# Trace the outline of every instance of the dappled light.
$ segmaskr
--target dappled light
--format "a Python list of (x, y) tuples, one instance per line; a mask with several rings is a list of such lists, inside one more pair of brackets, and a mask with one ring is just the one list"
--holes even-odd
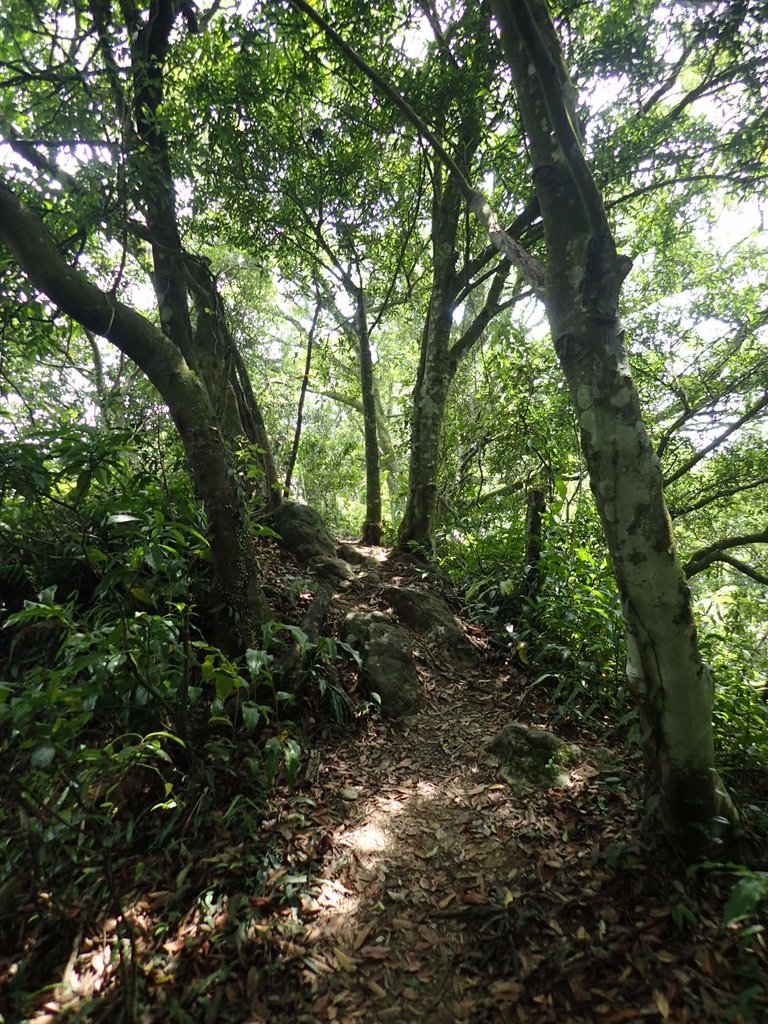
[(768, 348), (766, 195), (768, 139), (768, 6), (764, 1), (336, 0), (1, 0), (0, 22), (0, 1024), (740, 1024), (768, 1020), (768, 633)]

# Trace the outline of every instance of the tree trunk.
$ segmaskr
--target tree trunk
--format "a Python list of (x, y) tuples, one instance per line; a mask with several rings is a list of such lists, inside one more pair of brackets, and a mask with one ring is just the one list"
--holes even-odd
[[(408, 495), (404, 514), (398, 532), (398, 547), (403, 550), (414, 550), (428, 557), (433, 553), (440, 434), (451, 376), (447, 352), (450, 324), (430, 311), (424, 334), (420, 364), (413, 399), (410, 448)], [(434, 306), (439, 309), (439, 300), (433, 296)]]
[(448, 390), (453, 375), (449, 353), (449, 347), (455, 301), (459, 293), (460, 285), (456, 273), (458, 231), (462, 200), (461, 193), (450, 173), (444, 181), (442, 166), (436, 162), (434, 170), (434, 193), (432, 209), (432, 237), (433, 269), (430, 301), (422, 337), (420, 360), (413, 397), (408, 493), (405, 511), (398, 532), (398, 548), (415, 549), (428, 557), (433, 550), (440, 434)]
[(366, 516), (362, 532), (362, 543), (372, 545), (381, 544), (382, 512), (379, 452), (377, 433), (376, 398), (373, 363), (368, 329), (366, 304), (364, 291), (361, 286), (356, 293), (356, 329), (359, 345), (359, 358), (361, 391), (364, 425), (366, 480)]
[[(168, 51), (173, 25), (182, 6), (173, 0), (151, 0), (146, 21), (142, 20), (137, 8), (124, 4), (122, 10), (131, 42), (131, 74), (134, 91), (135, 146), (132, 155), (138, 167), (137, 185), (143, 201), (153, 260), (153, 282), (163, 331), (179, 349), (189, 367), (196, 372), (208, 392), (218, 430), (233, 455), (241, 448), (244, 437), (254, 446), (262, 472), (262, 498), (271, 509), (281, 502), (281, 493), (263, 420), (225, 315), (223, 304), (207, 262), (184, 252), (179, 231), (168, 138), (163, 126), (164, 61)], [(194, 330), (190, 319), (188, 294), (192, 291), (197, 315)], [(109, 48), (102, 19), (101, 45)]]
[(710, 846), (724, 816), (735, 815), (715, 772), (712, 727), (712, 682), (700, 655), (688, 588), (677, 556), (663, 494), (661, 473), (643, 422), (639, 399), (628, 365), (618, 313), (619, 294), (630, 263), (617, 252), (600, 195), (583, 153), (572, 87), (545, 0), (493, 0), (513, 75), (519, 110), (528, 139), (547, 246), (546, 306), (557, 354), (568, 384), (580, 427), (581, 444), (621, 596), (628, 652), (627, 679), (640, 711), (648, 812), (655, 812), (672, 840), (691, 856)]
[[(440, 437), (448, 392), (462, 359), (480, 339), (489, 323), (505, 306), (500, 300), (511, 267), (504, 258), (497, 265), (479, 312), (469, 315), (458, 338), (451, 345), (451, 337), (454, 312), (460, 297), (468, 302), (476, 293), (478, 278), (467, 286), (465, 280), (470, 268), (465, 264), (465, 276), (456, 273), (458, 233), (462, 202), (462, 189), (451, 172), (443, 185), (439, 165), (435, 170), (435, 196), (432, 219), (433, 255), (433, 277), (431, 297), (422, 339), (420, 361), (413, 401), (411, 432), (411, 452), (407, 503), (398, 534), (398, 547), (402, 549), (414, 547), (428, 556), (433, 552)], [(479, 136), (467, 130), (465, 153), (475, 151)], [(490, 261), (486, 256), (477, 261), (483, 267)]]
[(311, 325), (307, 335), (307, 342), (304, 372), (302, 378), (296, 418), (296, 423), (292, 445), (286, 469), (283, 495), (286, 500), (290, 499), (291, 484), (293, 473), (298, 455), (303, 423), (303, 412), (309, 383), (315, 333), (321, 309), (320, 300), (316, 303)]
[(540, 590), (541, 572), (540, 564), (543, 547), (542, 522), (546, 506), (545, 501), (545, 491), (541, 488), (535, 487), (528, 490), (525, 526), (524, 583), (525, 596), (531, 598), (536, 596)]
[(67, 266), (43, 223), (5, 186), (0, 183), (0, 237), (35, 287), (86, 329), (111, 341), (143, 370), (167, 404), (184, 445), (197, 492), (206, 509), (215, 590), (217, 643), (230, 655), (238, 654), (247, 646), (257, 642), (260, 624), (272, 616), (256, 576), (256, 565), (244, 497), (230, 459), (228, 448), (218, 429), (209, 394), (196, 373), (190, 369), (178, 348), (145, 317), (100, 290), (81, 272)]
[(262, 415), (252, 389), (249, 376), (227, 322), (226, 311), (214, 277), (206, 260), (185, 254), (185, 268), (196, 311), (196, 320), (192, 343), (194, 356), (201, 379), (205, 382), (222, 435), (235, 454), (245, 440), (251, 445), (260, 469), (260, 500), (270, 509), (276, 508), (281, 500), (281, 489)]
[(389, 428), (387, 413), (384, 408), (377, 382), (374, 376), (374, 387), (377, 429), (381, 465), (386, 473), (386, 482), (389, 498), (390, 517), (393, 521), (402, 509), (402, 496), (400, 478), (401, 468)]

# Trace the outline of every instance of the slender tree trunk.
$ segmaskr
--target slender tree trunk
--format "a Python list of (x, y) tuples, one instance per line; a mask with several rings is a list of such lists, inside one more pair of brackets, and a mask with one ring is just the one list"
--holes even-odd
[(648, 811), (657, 811), (669, 837), (690, 854), (700, 853), (720, 830), (721, 817), (735, 814), (715, 773), (712, 728), (712, 682), (700, 655), (688, 588), (677, 556), (663, 494), (661, 473), (644, 425), (638, 395), (628, 366), (618, 314), (619, 294), (630, 264), (616, 249), (599, 192), (585, 158), (579, 134), (573, 91), (545, 0), (494, 0), (493, 5), (512, 69), (519, 110), (528, 139), (547, 246), (546, 307), (557, 352), (579, 421), (581, 441), (621, 597), (628, 653), (627, 678), (640, 710)]
[[(332, 396), (363, 413), (366, 485), (366, 512), (362, 530), (362, 543), (377, 545), (381, 543), (382, 523), (381, 479), (379, 441), (379, 422), (382, 414), (372, 356), (368, 321), (366, 293), (358, 259), (355, 255), (357, 266), (357, 284), (341, 263), (333, 257), (336, 269), (343, 282), (348, 296), (354, 304), (355, 311), (353, 320), (349, 321), (342, 315), (333, 297), (328, 292), (322, 302), (338, 319), (346, 336), (358, 353), (358, 374), (361, 395), (360, 402), (337, 395)], [(338, 366), (346, 373), (350, 372), (348, 367), (336, 360)]]
[(285, 475), (284, 496), (287, 500), (290, 496), (292, 477), (298, 455), (302, 429), (304, 406), (309, 383), (315, 333), (321, 308), (319, 299), (316, 304), (312, 322), (307, 337), (306, 355), (297, 410), (296, 423), (291, 451), (289, 457)]
[(382, 514), (379, 448), (377, 434), (376, 400), (373, 363), (368, 329), (365, 293), (361, 286), (356, 293), (356, 331), (359, 343), (359, 362), (362, 404), (363, 408), (366, 476), (366, 516), (362, 532), (362, 540), (364, 544), (377, 545), (381, 544)]
[(402, 497), (400, 487), (400, 463), (393, 443), (386, 412), (383, 405), (377, 381), (374, 376), (374, 385), (377, 431), (381, 466), (386, 472), (386, 483), (389, 496), (390, 516), (394, 520), (402, 507)]
[(535, 597), (540, 589), (541, 573), (540, 565), (543, 547), (542, 525), (545, 508), (545, 491), (541, 488), (535, 487), (528, 490), (525, 527), (525, 543), (524, 566), (525, 577), (524, 588), (526, 597)]

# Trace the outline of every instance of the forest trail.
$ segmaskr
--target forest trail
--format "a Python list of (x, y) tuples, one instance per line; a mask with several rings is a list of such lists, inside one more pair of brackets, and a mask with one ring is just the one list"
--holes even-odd
[[(244, 791), (245, 764), (216, 787), (215, 807), (189, 801), (170, 834), (155, 826), (142, 849), (115, 850), (111, 868), (114, 908), (79, 906), (77, 893), (96, 869), (82, 862), (69, 890), (53, 894), (73, 928), (58, 935), (18, 932), (39, 977), (51, 979), (29, 1023), (128, 1021), (132, 1024), (376, 1024), (382, 1022), (453, 1024), (618, 1024), (625, 1021), (755, 1024), (768, 1018), (765, 984), (755, 980), (768, 968), (766, 945), (760, 934), (748, 942), (722, 924), (722, 907), (729, 891), (708, 877), (700, 884), (642, 847), (637, 764), (618, 751), (611, 773), (594, 766), (594, 739), (564, 720), (553, 727), (545, 692), (510, 662), (504, 647), (476, 627), (466, 627), (480, 653), (476, 665), (458, 669), (449, 656), (410, 632), (422, 692), (414, 711), (398, 721), (370, 715), (341, 730), (317, 723), (295, 787), (273, 786), (265, 805)], [(567, 732), (581, 744), (585, 757), (570, 767), (564, 788), (515, 793), (501, 778), (482, 745), (513, 720)], [(379, 571), (336, 594), (323, 632), (337, 636), (347, 611), (383, 609), (386, 584), (428, 588), (417, 567), (382, 561)], [(276, 580), (289, 569), (278, 559), (267, 568)]]
[[(282, 852), (282, 865), (266, 883), (285, 894), (296, 884), (298, 871), (308, 871), (297, 908), (273, 922), (274, 961), (249, 971), (250, 1023), (432, 1021), (443, 1024), (655, 1021), (751, 1021), (730, 959), (737, 941), (712, 917), (696, 920), (682, 885), (670, 873), (647, 866), (641, 853), (636, 766), (624, 764), (609, 775), (590, 764), (588, 745), (582, 762), (571, 766), (565, 789), (514, 794), (481, 748), (508, 722), (541, 720), (542, 707), (530, 703), (531, 681), (498, 655), (461, 669), (411, 631), (422, 693), (416, 709), (399, 722), (371, 718), (360, 732), (319, 741), (313, 750), (301, 791), (284, 791), (264, 825)], [(336, 620), (349, 610), (381, 606), (380, 590), (337, 595)], [(384, 563), (385, 582), (420, 585)]]

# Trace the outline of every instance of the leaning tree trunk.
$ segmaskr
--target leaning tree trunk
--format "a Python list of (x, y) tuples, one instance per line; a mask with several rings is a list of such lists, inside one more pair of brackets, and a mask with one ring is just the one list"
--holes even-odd
[(183, 443), (196, 488), (207, 512), (215, 595), (217, 642), (230, 656), (257, 642), (259, 626), (272, 616), (259, 584), (247, 511), (226, 443), (219, 432), (208, 392), (175, 345), (146, 318), (96, 287), (81, 271), (68, 267), (44, 225), (7, 187), (0, 182), (0, 237), (36, 289), (84, 328), (111, 341), (143, 370), (168, 406)]
[(512, 71), (519, 110), (528, 140), (547, 244), (546, 306), (557, 354), (568, 384), (580, 427), (581, 442), (620, 593), (626, 631), (628, 682), (640, 709), (648, 810), (657, 810), (666, 832), (691, 855), (709, 845), (724, 816), (735, 814), (715, 773), (712, 726), (712, 682), (700, 655), (690, 596), (676, 552), (663, 494), (661, 472), (644, 426), (638, 395), (628, 366), (618, 314), (619, 295), (630, 261), (617, 253), (602, 199), (584, 156), (571, 84), (545, 0), (493, 0)]

